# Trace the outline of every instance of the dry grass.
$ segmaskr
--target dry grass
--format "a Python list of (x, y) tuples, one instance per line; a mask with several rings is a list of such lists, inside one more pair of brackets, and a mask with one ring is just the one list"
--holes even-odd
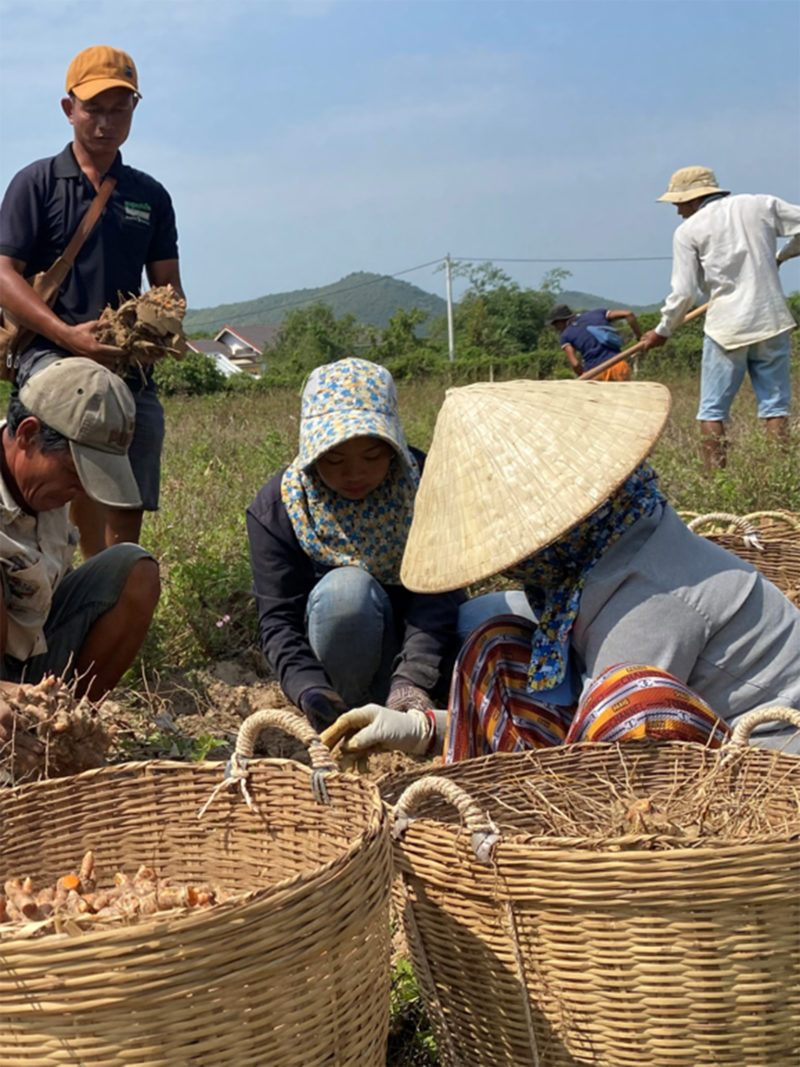
[[(143, 657), (145, 668), (163, 670), (245, 655), (251, 665), (264, 668), (255, 649), (255, 620), (244, 513), (260, 486), (295, 455), (298, 434), (299, 394), (293, 389), (253, 390), (242, 392), (166, 400), (167, 434), (163, 465), (161, 512), (146, 517), (142, 541), (162, 563), (163, 596)], [(768, 446), (756, 417), (752, 395), (745, 386), (734, 405), (729, 469), (709, 475), (701, 469), (695, 420), (698, 386), (696, 375), (685, 372), (668, 379), (674, 402), (668, 425), (652, 456), (668, 499), (679, 509), (701, 512), (722, 510), (740, 513), (777, 508), (800, 511), (800, 421), (795, 418), (788, 447), (780, 451)], [(399, 385), (400, 406), (410, 444), (427, 449), (447, 383), (427, 380)], [(795, 369), (795, 392), (800, 396), (800, 364)]]

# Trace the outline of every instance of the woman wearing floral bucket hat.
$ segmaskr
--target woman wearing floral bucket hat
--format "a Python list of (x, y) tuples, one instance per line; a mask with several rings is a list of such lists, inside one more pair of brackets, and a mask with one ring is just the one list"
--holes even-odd
[(291, 465), (268, 481), (247, 511), (247, 526), (258, 611), (260, 644), (286, 695), (322, 730), (348, 708), (376, 699), (399, 711), (426, 706), (445, 696), (457, 647), (456, 623), (463, 592), (419, 594), (402, 587), (400, 569), (424, 456), (407, 445), (399, 415), (395, 385), (387, 369), (368, 360), (349, 358), (316, 368), (307, 381), (302, 397), (299, 451)]
[[(402, 579), (410, 589), (436, 593), (500, 574), (523, 586), (533, 619), (506, 614), (477, 626), (461, 650), (452, 681), (448, 711), (416, 710), (401, 718), (375, 705), (351, 711), (340, 724), (341, 734), (359, 728), (346, 744), (351, 753), (391, 747), (421, 755), (443, 748), (446, 762), (490, 753), (589, 740), (625, 740), (645, 736), (720, 744), (740, 715), (761, 705), (780, 704), (800, 708), (800, 610), (748, 563), (690, 531), (662, 495), (647, 456), (667, 420), (670, 392), (659, 383), (519, 382), (475, 385), (449, 390), (438, 418), (402, 567)], [(790, 740), (789, 728), (773, 725), (754, 733), (754, 743), (800, 751), (800, 736)]]

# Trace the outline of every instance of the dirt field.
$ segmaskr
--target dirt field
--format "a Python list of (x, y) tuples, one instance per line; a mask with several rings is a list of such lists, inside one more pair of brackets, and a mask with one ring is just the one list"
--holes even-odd
[[(101, 717), (116, 730), (116, 740), (109, 757), (110, 762), (147, 759), (198, 759), (225, 760), (232, 754), (240, 725), (247, 716), (265, 707), (294, 710), (276, 682), (265, 677), (252, 661), (258, 657), (246, 654), (242, 661), (232, 660), (219, 661), (205, 669), (188, 673), (175, 672), (157, 677), (139, 691), (119, 687), (112, 695), (112, 700), (100, 710)], [(308, 765), (307, 752), (301, 742), (280, 730), (268, 728), (262, 732), (256, 747), (256, 756), (293, 759)], [(370, 756), (367, 761), (367, 775), (375, 780), (421, 768), (430, 762), (396, 753), (383, 753)]]

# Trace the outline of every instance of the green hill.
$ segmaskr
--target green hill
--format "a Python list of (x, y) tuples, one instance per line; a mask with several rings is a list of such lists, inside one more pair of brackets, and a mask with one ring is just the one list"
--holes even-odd
[(645, 305), (630, 304), (623, 301), (614, 300), (579, 291), (563, 291), (556, 298), (557, 303), (566, 304), (576, 311), (587, 311), (602, 308), (610, 309), (623, 307), (633, 311), (636, 315), (646, 312), (657, 312), (660, 308), (660, 303)]
[[(423, 335), (427, 333), (433, 320), (446, 314), (445, 300), (408, 282), (369, 272), (358, 272), (349, 275), (332, 284), (312, 289), (304, 289), (268, 295), (252, 300), (187, 311), (183, 326), (187, 334), (207, 333), (213, 335), (226, 325), (241, 326), (252, 324), (280, 323), (291, 310), (320, 302), (330, 306), (337, 317), (350, 313), (360, 322), (383, 329), (399, 308), (409, 309), (415, 306), (429, 315), (418, 331)], [(633, 305), (578, 291), (569, 291), (559, 293), (555, 302), (568, 304), (575, 310), (590, 310), (600, 307), (630, 307), (635, 313), (658, 310), (659, 305)]]
[(202, 309), (188, 309), (183, 325), (187, 334), (206, 332), (213, 334), (226, 325), (243, 325), (281, 322), (289, 311), (320, 302), (331, 306), (337, 318), (351, 313), (360, 322), (384, 328), (399, 308), (409, 309), (414, 306), (430, 315), (419, 332), (424, 333), (432, 319), (445, 314), (447, 305), (443, 299), (405, 281), (368, 272), (356, 272), (332, 284), (313, 289), (305, 289), (263, 296), (253, 300)]

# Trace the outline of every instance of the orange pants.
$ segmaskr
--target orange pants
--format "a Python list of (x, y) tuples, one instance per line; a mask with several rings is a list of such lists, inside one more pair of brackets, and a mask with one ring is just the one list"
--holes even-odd
[(631, 374), (630, 366), (627, 361), (623, 360), (599, 375), (595, 380), (602, 381), (626, 381), (630, 380)]

